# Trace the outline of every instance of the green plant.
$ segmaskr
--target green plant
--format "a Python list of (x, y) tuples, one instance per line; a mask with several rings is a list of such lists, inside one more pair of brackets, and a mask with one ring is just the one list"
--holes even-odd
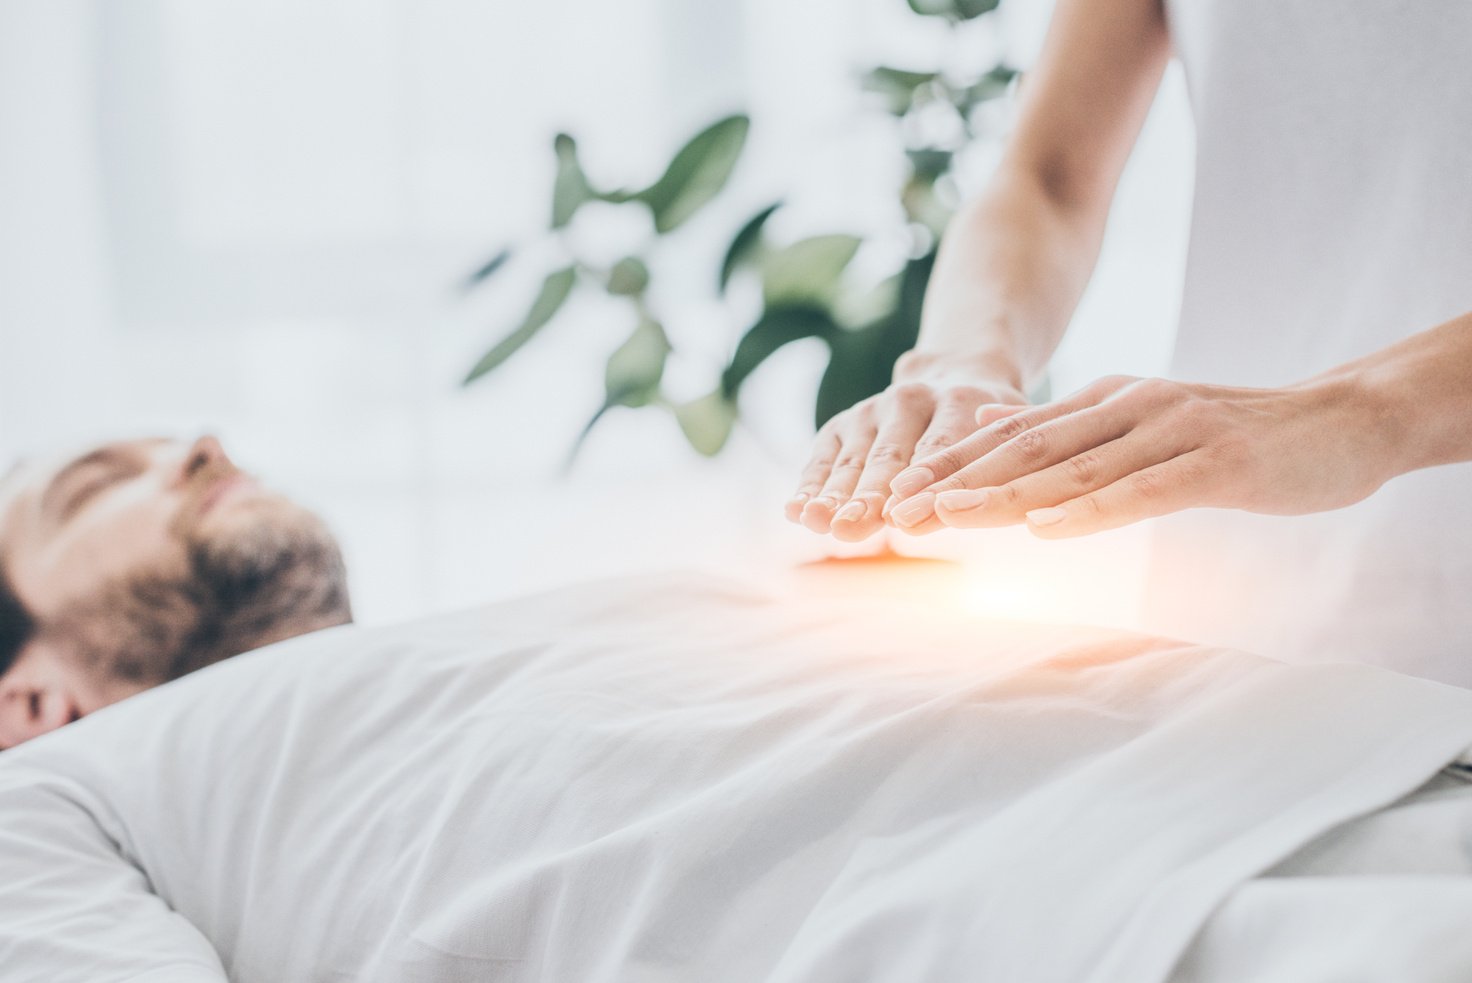
[[(865, 240), (847, 233), (819, 235), (784, 244), (771, 241), (766, 227), (782, 203), (763, 207), (734, 233), (715, 277), (715, 288), (723, 298), (735, 279), (754, 276), (760, 286), (761, 312), (742, 334), (711, 392), (690, 402), (673, 402), (663, 394), (662, 381), (671, 345), (664, 326), (647, 299), (652, 272), (646, 251), (601, 265), (579, 258), (547, 274), (525, 317), (478, 360), (464, 381), (469, 385), (501, 366), (554, 319), (577, 289), (598, 290), (633, 308), (635, 328), (607, 360), (602, 404), (584, 429), (578, 444), (606, 412), (615, 407), (660, 407), (673, 412), (692, 447), (711, 456), (723, 447), (737, 417), (739, 392), (750, 375), (778, 350), (795, 341), (816, 337), (826, 343), (830, 358), (819, 385), (814, 418), (817, 425), (888, 385), (895, 360), (916, 342), (921, 308), (941, 232), (960, 201), (952, 172), (959, 153), (988, 135), (978, 109), (1004, 95), (1017, 72), (998, 60), (983, 67), (915, 70), (880, 65), (862, 73), (861, 83), (895, 120), (896, 142), (908, 161), (907, 175), (898, 190), (896, 215), (915, 245), (900, 269), (877, 284), (861, 282), (848, 268)], [(599, 190), (583, 170), (574, 138), (560, 133), (553, 142), (556, 164), (549, 234), (562, 237), (581, 208), (592, 202), (647, 210), (656, 237), (678, 234), (688, 221), (723, 192), (744, 148), (751, 121), (736, 114), (714, 122), (681, 147), (658, 180), (642, 190)], [(993, 14), (1000, 0), (905, 0), (916, 15), (944, 19), (955, 39), (968, 23)], [(469, 277), (472, 287), (491, 279), (512, 257), (506, 249)]]

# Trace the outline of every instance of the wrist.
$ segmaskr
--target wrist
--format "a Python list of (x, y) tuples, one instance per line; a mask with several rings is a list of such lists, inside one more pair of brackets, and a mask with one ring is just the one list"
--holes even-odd
[(904, 353), (895, 364), (893, 378), (894, 383), (922, 382), (934, 385), (971, 385), (1019, 394), (1024, 391), (1020, 371), (1014, 358), (1000, 352), (952, 352), (917, 349)]
[(1417, 428), (1413, 419), (1413, 402), (1403, 398), (1393, 380), (1379, 367), (1355, 367), (1311, 380), (1307, 385), (1318, 391), (1325, 403), (1338, 409), (1339, 423), (1344, 432), (1354, 436), (1351, 453), (1370, 464), (1380, 483), (1427, 465), (1420, 458), (1424, 456), (1415, 438)]

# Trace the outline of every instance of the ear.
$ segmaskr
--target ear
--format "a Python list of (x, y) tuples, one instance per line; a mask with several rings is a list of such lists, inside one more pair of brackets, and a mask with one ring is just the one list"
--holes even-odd
[(0, 678), (0, 749), (9, 748), (54, 730), (79, 718), (85, 711), (82, 695), (72, 678), (74, 674), (56, 649), (38, 638), (26, 644), (7, 671)]

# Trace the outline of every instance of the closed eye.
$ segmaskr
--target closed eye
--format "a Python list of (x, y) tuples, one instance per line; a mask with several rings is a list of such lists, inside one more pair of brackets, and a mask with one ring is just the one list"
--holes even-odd
[(59, 522), (63, 522), (80, 512), (85, 505), (107, 489), (141, 472), (145, 462), (119, 449), (110, 447), (100, 449), (82, 457), (65, 468), (53, 479), (43, 495), (42, 508)]
[(126, 471), (116, 467), (107, 469), (93, 468), (89, 469), (89, 474), (75, 481), (74, 485), (67, 490), (59, 515), (61, 521), (66, 521), (81, 511), (86, 504), (108, 488), (118, 484), (128, 476)]

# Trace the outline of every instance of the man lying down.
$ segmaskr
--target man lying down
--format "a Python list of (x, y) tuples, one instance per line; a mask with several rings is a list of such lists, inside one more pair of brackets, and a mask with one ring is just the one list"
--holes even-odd
[(230, 461), (217, 440), (208, 436), (191, 444), (163, 439), (113, 442), (74, 457), (22, 464), (0, 481), (0, 748), (11, 747), (118, 700), (221, 659), (289, 637), (351, 620), (344, 568), (336, 543), (318, 517), (283, 497), (265, 490)]
[[(692, 574), (589, 584), (384, 630), (345, 626), (289, 639), (140, 693), (0, 755), (0, 983), (316, 983), (811, 981), (1089, 983), (1363, 980), (1446, 981), (1472, 979), (1472, 786), (1443, 770), (1472, 743), (1472, 693), (1362, 665), (1287, 666), (1247, 654), (1111, 632), (979, 620), (945, 606), (860, 589), (836, 598), (775, 574), (761, 589)], [(158, 510), (176, 573), (202, 540), (224, 547), (265, 504), (223, 511), (229, 489), (185, 492)], [(66, 534), (33, 532), (11, 573), (47, 640), (65, 603), (41, 604), (37, 587)], [(316, 582), (289, 563), (294, 590), (313, 601), (283, 623), (298, 629), (347, 617), (335, 557)], [(177, 446), (138, 449), (135, 495), (146, 498), (200, 473)], [(280, 504), (298, 535), (332, 557), (316, 524)], [(66, 525), (33, 484), (28, 515)]]

